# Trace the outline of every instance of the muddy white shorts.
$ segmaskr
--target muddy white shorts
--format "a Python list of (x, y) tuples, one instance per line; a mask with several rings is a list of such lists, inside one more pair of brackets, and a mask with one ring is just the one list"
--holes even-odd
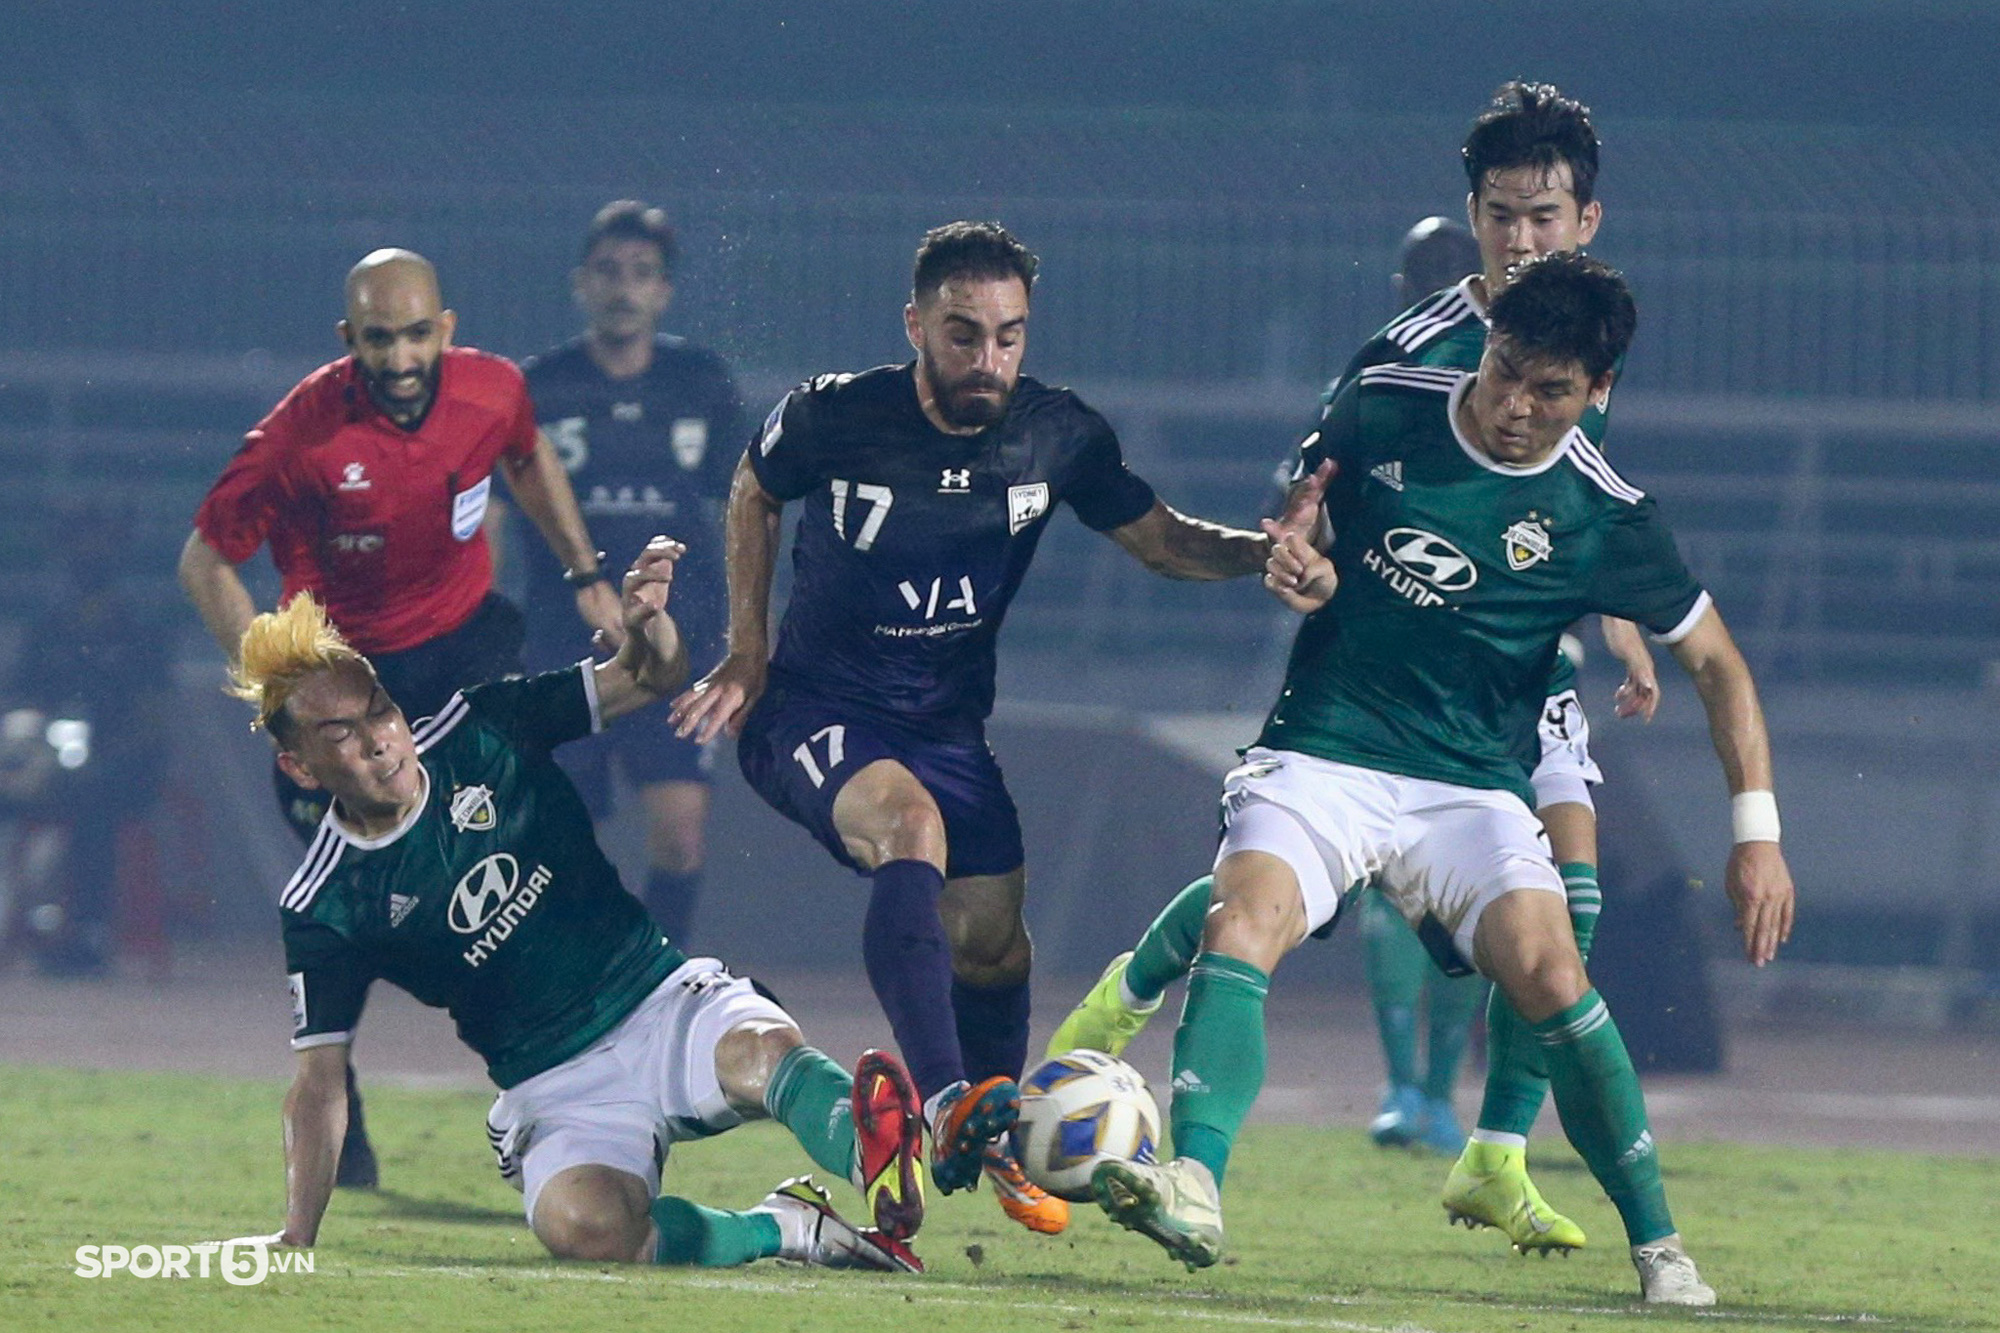
[(1428, 781), (1259, 746), (1224, 780), (1224, 830), (1216, 865), (1238, 851), (1263, 851), (1285, 861), (1299, 880), (1309, 932), (1332, 920), (1346, 894), (1371, 880), (1414, 928), (1441, 965), (1456, 973), (1470, 970), (1477, 922), (1488, 904), (1512, 890), (1531, 888), (1564, 896), (1562, 881), (1543, 846), (1539, 822), (1514, 793)]
[(1538, 726), (1541, 755), (1531, 778), (1539, 809), (1567, 802), (1595, 809), (1589, 786), (1603, 783), (1603, 774), (1588, 753), (1589, 726), (1575, 689), (1547, 697)]
[(541, 1188), (560, 1171), (578, 1165), (602, 1165), (645, 1179), (655, 1195), (670, 1144), (712, 1135), (741, 1124), (743, 1118), (728, 1105), (715, 1070), (715, 1051), (724, 1034), (750, 1020), (792, 1021), (782, 1009), (710, 957), (688, 960), (649, 994), (619, 1025), (583, 1052), (500, 1093), (489, 1112), (487, 1129), (501, 1175), (522, 1192), (530, 1224)]

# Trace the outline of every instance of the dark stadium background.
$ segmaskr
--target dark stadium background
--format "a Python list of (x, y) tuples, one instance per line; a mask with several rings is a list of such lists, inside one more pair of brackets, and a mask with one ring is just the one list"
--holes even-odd
[[(1803, 1015), (1986, 1031), (2000, 1018), (2000, 538), (2000, 83), (2000, 10), (1938, 2), (1375, 3), (487, 5), (28, 4), (0, 13), (0, 659), (12, 661), (77, 551), (105, 549), (172, 651), (173, 796), (159, 817), (163, 892), (130, 923), (129, 976), (269, 938), (272, 898), (296, 854), (263, 788), (264, 747), (215, 689), (219, 662), (171, 580), (195, 500), (249, 424), (334, 345), (340, 274), (369, 247), (403, 243), (437, 260), (465, 342), (521, 357), (572, 332), (566, 277), (582, 222), (605, 199), (636, 194), (670, 208), (686, 249), (672, 326), (728, 356), (757, 412), (803, 374), (899, 359), (908, 256), (923, 228), (959, 216), (998, 216), (1043, 254), (1028, 372), (1074, 386), (1118, 424), (1134, 464), (1182, 508), (1246, 520), (1326, 376), (1388, 314), (1393, 245), (1417, 217), (1461, 210), (1456, 144), (1489, 90), (1514, 75), (1551, 79), (1593, 106), (1604, 142), (1602, 255), (1631, 274), (1642, 320), (1609, 447), (1621, 470), (1657, 495), (1751, 656), (1770, 710), (1802, 924), (1781, 966), (1755, 976), (1735, 962), (1720, 884), (1727, 810), (1692, 689), (1667, 665), (1668, 706), (1650, 730), (1614, 724), (1601, 661), (1585, 669), (1597, 749), (1613, 773), (1605, 963), (1631, 993), (1758, 1022)], [(1052, 533), (1006, 632), (997, 740), (1028, 820), (1034, 920), (1047, 973), (1087, 973), (1207, 858), (1220, 765), (1252, 733), (1282, 658), (1282, 623), (1255, 588), (1164, 585), (1067, 520)], [(863, 901), (854, 884), (730, 777), (714, 829), (707, 945), (766, 972), (851, 961)], [(1348, 940), (1287, 965), (1321, 985), (1352, 977)]]

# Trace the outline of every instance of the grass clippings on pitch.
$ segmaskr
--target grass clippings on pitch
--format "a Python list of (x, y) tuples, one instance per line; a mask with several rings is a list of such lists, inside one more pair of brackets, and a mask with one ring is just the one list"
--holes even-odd
[[(72, 1273), (77, 1245), (183, 1243), (277, 1230), (282, 1220), (281, 1085), (201, 1077), (5, 1067), (0, 1080), (0, 1326), (11, 1330), (167, 1328), (196, 1333), (276, 1329), (628, 1329), (969, 1331), (1115, 1329), (1329, 1329), (1363, 1333), (1479, 1333), (1539, 1329), (1610, 1333), (1700, 1317), (1728, 1330), (1812, 1330), (1854, 1325), (1899, 1330), (1993, 1329), (2000, 1320), (2000, 1246), (1985, 1212), (2000, 1189), (2000, 1162), (1891, 1153), (1666, 1144), (1665, 1155), (1677, 1219), (1723, 1305), (1707, 1315), (1643, 1310), (1613, 1210), (1559, 1140), (1536, 1140), (1537, 1176), (1548, 1198), (1584, 1225), (1594, 1244), (1569, 1260), (1521, 1260), (1493, 1233), (1449, 1229), (1435, 1200), (1446, 1162), (1376, 1149), (1356, 1130), (1253, 1128), (1239, 1145), (1228, 1183), (1229, 1253), (1223, 1265), (1192, 1276), (1083, 1206), (1066, 1236), (1040, 1239), (1005, 1221), (987, 1195), (936, 1200), (918, 1246), (931, 1270), (922, 1279), (826, 1273), (767, 1263), (740, 1270), (663, 1270), (551, 1262), (520, 1220), (519, 1199), (494, 1173), (482, 1130), (485, 1097), (373, 1087), (367, 1104), (387, 1188), (375, 1194), (337, 1193), (309, 1273), (279, 1274), (252, 1288), (199, 1279), (79, 1278)], [(762, 1125), (677, 1150), (667, 1188), (718, 1206), (745, 1206), (807, 1163), (781, 1129)]]

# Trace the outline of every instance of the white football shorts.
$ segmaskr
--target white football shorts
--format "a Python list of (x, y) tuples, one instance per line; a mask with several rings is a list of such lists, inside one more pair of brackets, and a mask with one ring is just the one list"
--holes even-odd
[(603, 1165), (645, 1179), (656, 1196), (670, 1144), (712, 1135), (742, 1124), (742, 1117), (728, 1105), (715, 1070), (715, 1049), (726, 1033), (748, 1021), (768, 1020), (797, 1025), (747, 980), (731, 976), (717, 959), (690, 959), (663, 981), (618, 1026), (585, 1051), (500, 1093), (489, 1112), (487, 1129), (501, 1175), (524, 1193), (525, 1212), (531, 1224), (541, 1188), (560, 1171), (579, 1165)]
[(1573, 802), (1595, 810), (1589, 786), (1603, 783), (1603, 774), (1588, 753), (1589, 726), (1575, 689), (1547, 697), (1538, 726), (1541, 755), (1530, 779), (1540, 808)]
[(1565, 896), (1561, 879), (1543, 846), (1540, 824), (1524, 802), (1511, 792), (1474, 788), (1388, 773), (1290, 752), (1256, 747), (1224, 781), (1224, 829), (1215, 864), (1240, 851), (1262, 851), (1284, 860), (1300, 881), (1309, 933), (1332, 920), (1347, 892), (1372, 881), (1419, 934), (1442, 932), (1467, 966), (1474, 959), (1473, 938), (1485, 906), (1512, 890), (1531, 889)]

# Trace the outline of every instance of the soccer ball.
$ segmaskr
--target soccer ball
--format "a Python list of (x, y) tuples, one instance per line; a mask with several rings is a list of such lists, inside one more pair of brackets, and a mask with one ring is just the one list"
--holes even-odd
[(1128, 1064), (1098, 1051), (1076, 1050), (1049, 1060), (1022, 1079), (1019, 1119), (1012, 1132), (1013, 1151), (1028, 1178), (1051, 1194), (1072, 1201), (1089, 1201), (1091, 1172), (1104, 1159), (1153, 1163), (1160, 1138), (1160, 1113), (1143, 1077)]

